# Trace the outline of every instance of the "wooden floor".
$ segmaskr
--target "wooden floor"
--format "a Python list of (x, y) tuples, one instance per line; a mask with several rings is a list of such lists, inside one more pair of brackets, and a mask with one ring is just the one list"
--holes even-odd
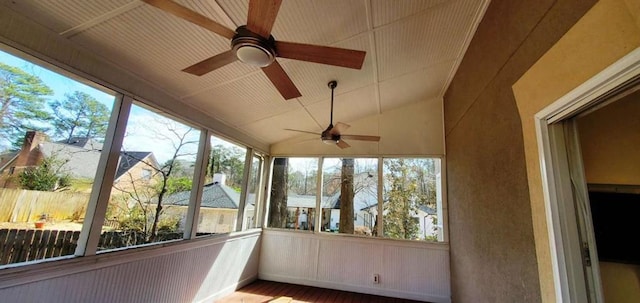
[(327, 289), (283, 283), (259, 280), (219, 300), (214, 303), (254, 303), (271, 302), (275, 303), (298, 302), (324, 302), (331, 303), (335, 302), (364, 303), (372, 303), (376, 302), (381, 303), (413, 303), (417, 301), (386, 297)]

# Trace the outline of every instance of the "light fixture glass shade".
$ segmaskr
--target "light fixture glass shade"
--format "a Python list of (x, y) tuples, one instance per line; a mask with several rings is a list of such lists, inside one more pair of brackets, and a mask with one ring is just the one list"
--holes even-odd
[(273, 57), (266, 51), (254, 45), (241, 45), (236, 51), (236, 55), (239, 60), (245, 63), (250, 65), (259, 67), (263, 67), (267, 66), (272, 63)]

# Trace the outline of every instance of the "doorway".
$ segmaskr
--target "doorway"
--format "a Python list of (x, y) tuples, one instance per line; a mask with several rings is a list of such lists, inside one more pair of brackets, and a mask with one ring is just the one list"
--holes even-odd
[[(627, 251), (625, 246), (616, 248), (612, 246), (633, 242), (637, 234), (623, 224), (618, 231), (609, 231), (608, 235), (622, 236), (622, 241), (607, 242), (602, 236), (604, 215), (611, 212), (614, 204), (622, 204), (614, 193), (624, 190), (629, 194), (640, 187), (640, 160), (635, 165), (635, 158), (640, 158), (640, 60), (640, 50), (636, 50), (536, 115), (537, 130), (547, 216), (553, 261), (557, 297), (559, 302), (637, 302), (640, 298), (640, 261), (604, 253), (608, 250)], [(612, 212), (628, 213), (632, 211), (618, 208)], [(609, 192), (602, 203), (600, 192)], [(612, 221), (605, 222), (604, 227), (608, 227)], [(599, 259), (599, 253), (603, 253), (603, 259)]]

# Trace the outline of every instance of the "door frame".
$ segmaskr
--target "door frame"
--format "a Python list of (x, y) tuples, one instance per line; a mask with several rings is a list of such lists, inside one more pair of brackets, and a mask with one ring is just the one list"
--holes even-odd
[[(621, 92), (640, 79), (640, 48), (637, 48), (587, 81), (537, 113), (534, 118), (537, 138), (544, 199), (554, 282), (557, 302), (602, 302), (602, 290), (595, 251), (595, 243), (589, 243), (589, 247), (594, 265), (589, 270), (584, 268), (577, 215), (575, 211), (575, 200), (571, 182), (568, 158), (576, 156), (568, 153), (566, 137), (572, 137), (566, 130), (565, 125), (571, 123), (569, 119), (581, 112), (594, 107), (608, 98)], [(591, 277), (595, 289), (589, 289), (586, 280)], [(593, 226), (587, 226), (587, 233), (593, 235)], [(588, 242), (594, 241), (592, 236), (582, 235)]]

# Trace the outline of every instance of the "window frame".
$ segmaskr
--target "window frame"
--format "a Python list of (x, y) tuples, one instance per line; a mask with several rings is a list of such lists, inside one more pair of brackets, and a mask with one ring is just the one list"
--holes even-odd
[[(383, 184), (384, 172), (383, 163), (384, 159), (402, 158), (411, 159), (438, 159), (440, 163), (439, 186), (436, 183), (436, 189), (440, 199), (440, 204), (438, 208), (438, 218), (441, 222), (437, 224), (442, 230), (442, 240), (434, 241), (425, 241), (387, 238), (383, 236), (383, 215), (378, 215), (376, 219), (377, 229), (378, 236), (374, 237), (351, 234), (321, 232), (320, 227), (322, 220), (321, 215), (317, 215), (315, 218), (313, 234), (320, 235), (351, 237), (357, 237), (367, 239), (381, 240), (402, 241), (416, 243), (422, 243), (428, 245), (448, 245), (449, 241), (448, 221), (446, 187), (446, 157), (443, 155), (381, 155), (377, 156), (363, 155), (288, 155), (272, 155), (269, 164), (267, 185), (267, 193), (271, 192), (273, 169), (275, 158), (311, 158), (318, 159), (318, 170), (316, 194), (316, 213), (321, 209), (324, 161), (328, 158), (378, 159), (378, 176), (377, 189), (378, 199), (377, 208), (378, 214), (383, 214), (383, 204), (379, 201), (383, 201)], [(268, 211), (271, 206), (270, 195), (265, 195), (263, 203), (265, 210), (262, 216), (263, 223), (262, 227), (265, 229), (289, 232), (300, 232), (292, 229), (268, 227)]]
[[(100, 254), (100, 260), (112, 259), (116, 262), (128, 262), (134, 259), (148, 257), (150, 251), (177, 251), (184, 250), (176, 242), (186, 240), (185, 245), (199, 246), (209, 245), (202, 240), (217, 242), (257, 233), (256, 228), (243, 232), (234, 232), (203, 237), (192, 243), (195, 237), (198, 219), (197, 213), (200, 206), (193, 201), (199, 201), (197, 193), (201, 191), (203, 185), (199, 177), (206, 165), (202, 159), (210, 145), (199, 142), (193, 181), (183, 239), (152, 243), (102, 251), (97, 250), (103, 224), (118, 164), (119, 157), (131, 108), (134, 103), (151, 111), (161, 113), (169, 118), (190, 126), (200, 131), (201, 136), (215, 136), (245, 148), (248, 155), (258, 155), (263, 158), (262, 169), (258, 174), (258, 188), (264, 189), (267, 181), (266, 164), (269, 157), (260, 149), (217, 132), (211, 128), (185, 117), (161, 105), (166, 102), (150, 102), (142, 97), (61, 63), (39, 58), (0, 42), (0, 50), (40, 67), (114, 96), (114, 103), (109, 118), (109, 122), (86, 211), (85, 218), (75, 252), (66, 256), (0, 265), (4, 277), (16, 277), (29, 270), (42, 269), (43, 274), (56, 275), (62, 270), (66, 272), (81, 270), (82, 266), (95, 263), (95, 256)], [(256, 201), (256, 211), (264, 208), (263, 194)], [(116, 257), (123, 254), (128, 256), (125, 261)], [(26, 277), (25, 280), (38, 280), (34, 277)], [(260, 227), (263, 222), (256, 222), (256, 227)], [(239, 213), (243, 213), (244, 209), (238, 209)], [(243, 169), (247, 170), (247, 162)], [(148, 96), (154, 95), (152, 91)]]

